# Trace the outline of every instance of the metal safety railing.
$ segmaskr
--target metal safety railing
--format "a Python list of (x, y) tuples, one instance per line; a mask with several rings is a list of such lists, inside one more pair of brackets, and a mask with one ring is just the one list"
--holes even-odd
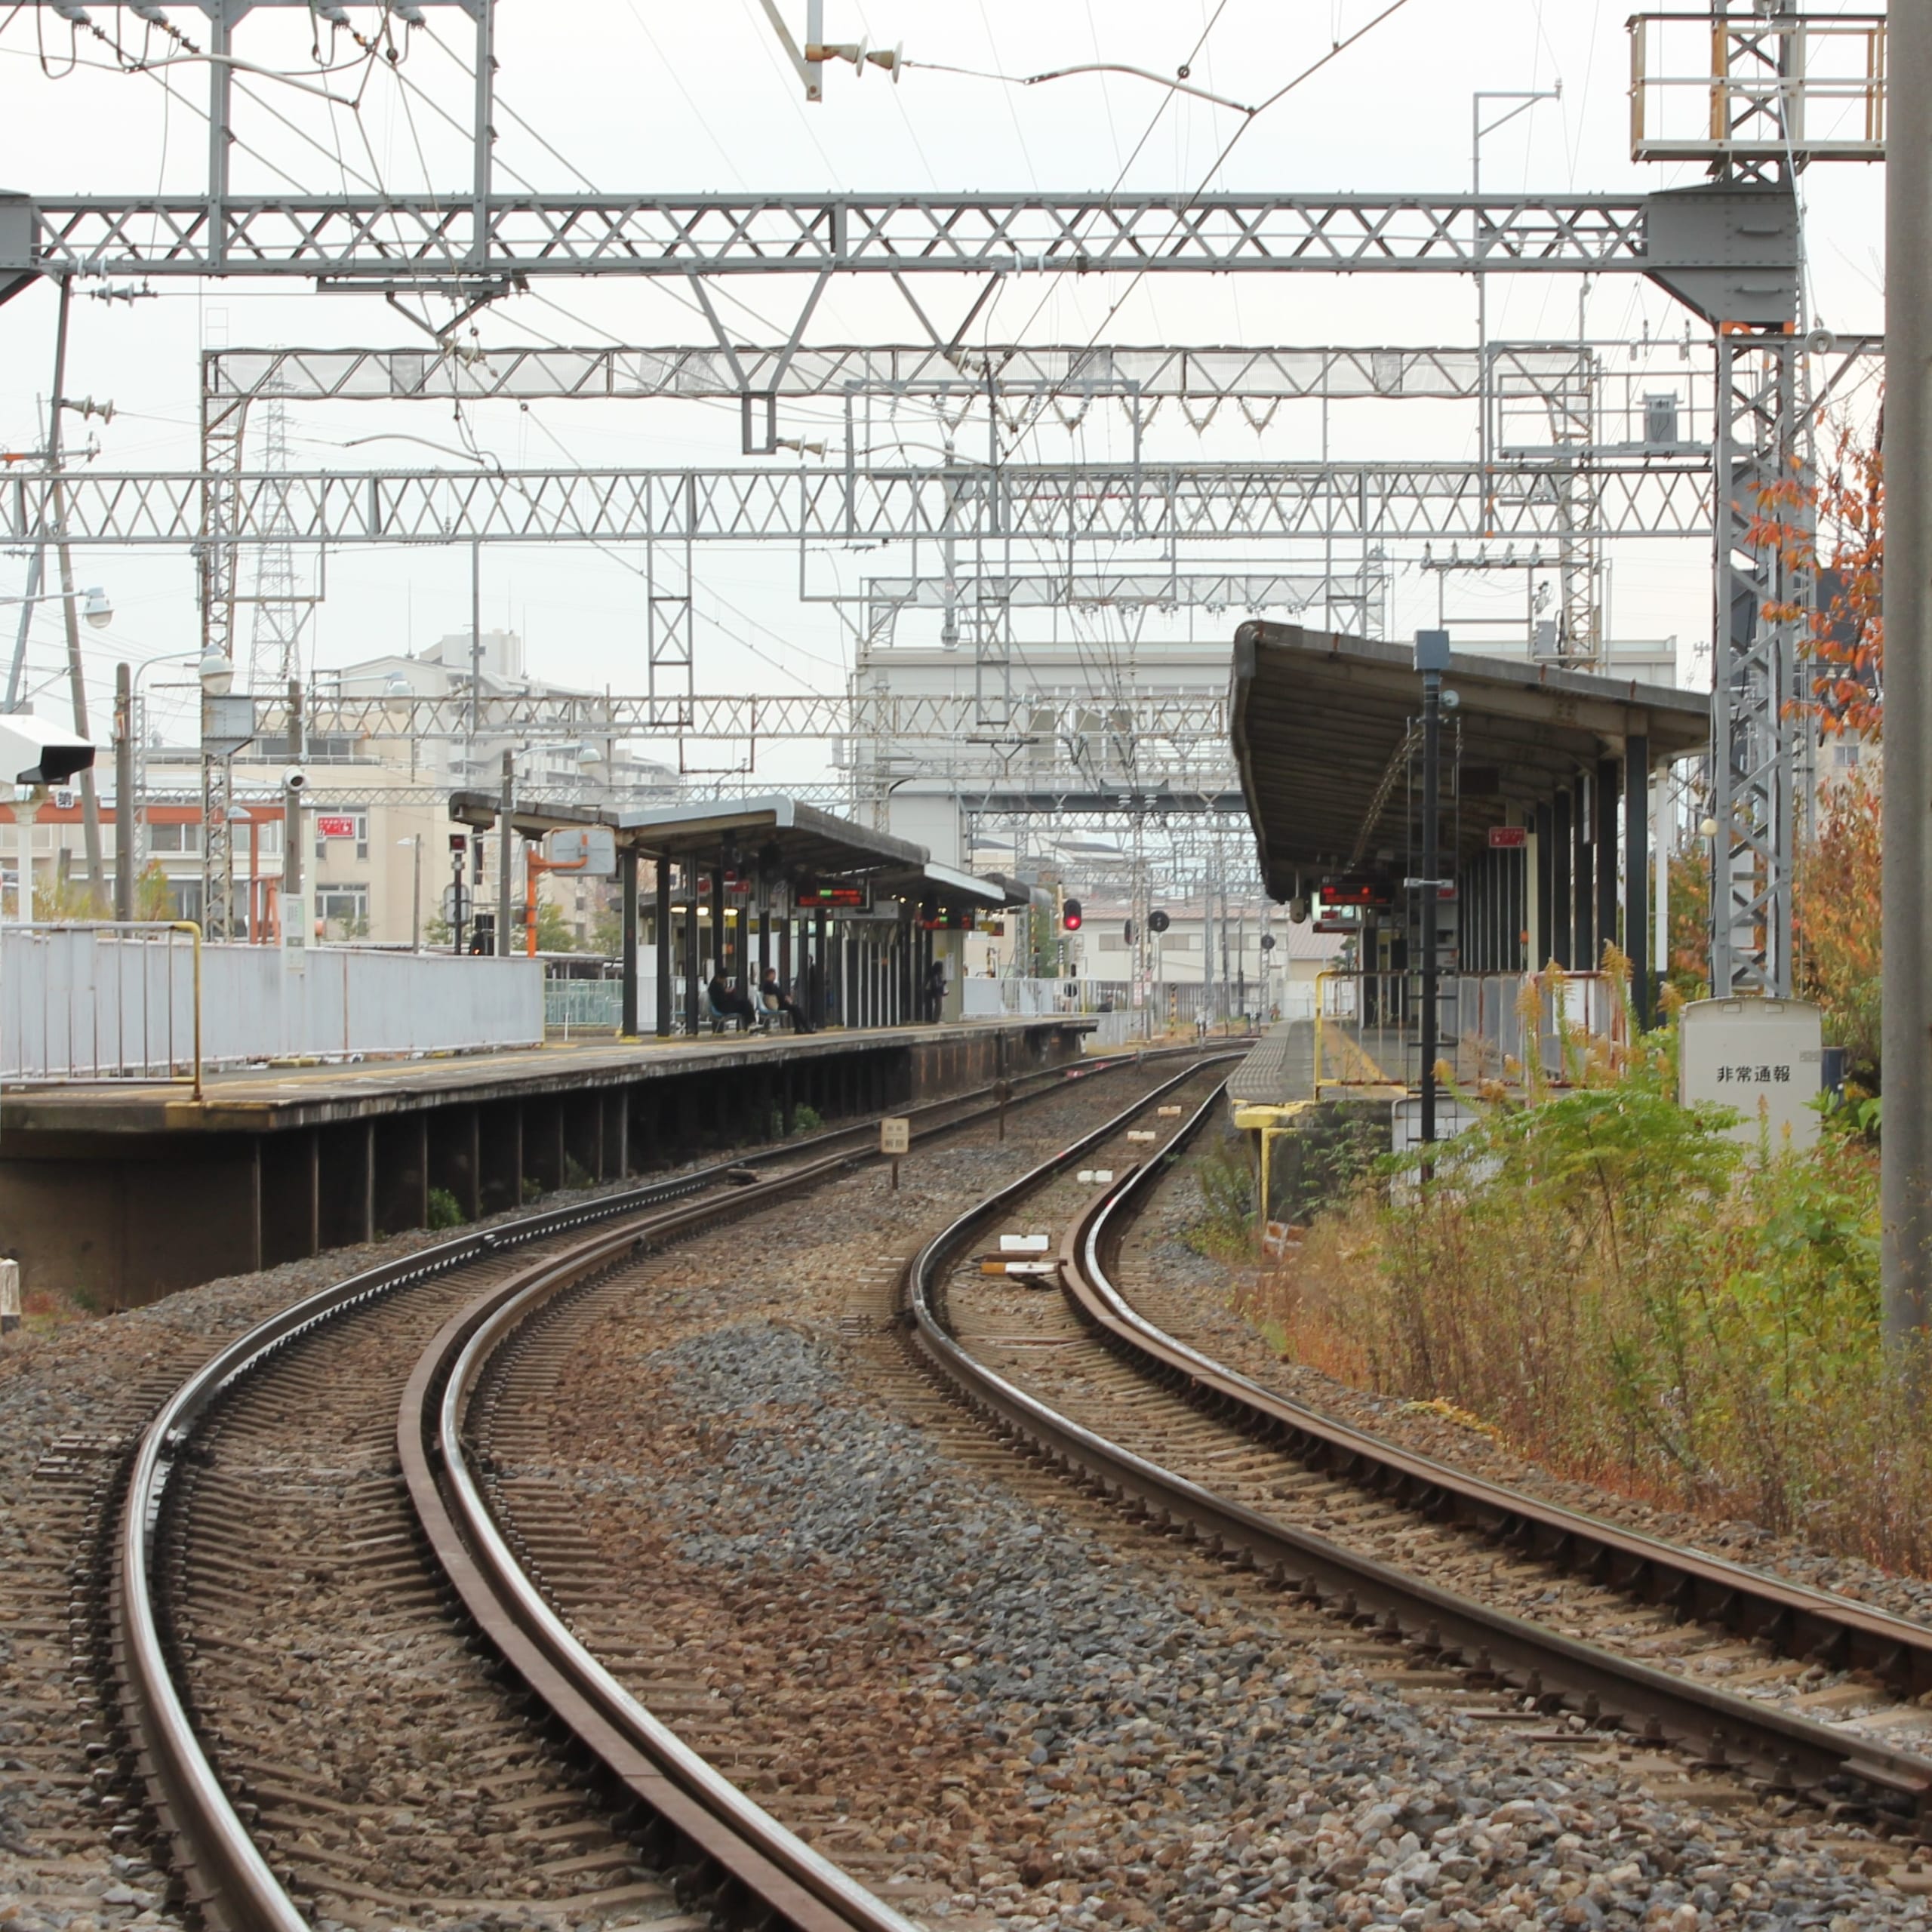
[(544, 1038), (541, 968), (534, 961), (339, 948), (204, 944), (199, 927), (189, 922), (81, 921), (0, 925), (0, 1081), (16, 1085), (120, 1081), (184, 1082), (200, 1097), (208, 1069), (294, 1060), (307, 1063), (541, 1045)]
[(962, 1014), (968, 1018), (1012, 1017), (1048, 1018), (1069, 1014), (1081, 1014), (1127, 1009), (1131, 1001), (1129, 982), (1068, 977), (968, 977), (961, 981)]
[[(1594, 1052), (1620, 1048), (1628, 1041), (1628, 1015), (1623, 984), (1611, 975), (1550, 970), (1540, 974), (1442, 974), (1438, 989), (1438, 1060), (1448, 1065), (1457, 1084), (1472, 1088), (1488, 1081), (1520, 1089), (1532, 1084), (1569, 1086)], [(1421, 1078), (1422, 984), (1419, 971), (1331, 971), (1316, 980), (1315, 1064), (1315, 1092), (1409, 1093)]]
[(81, 922), (0, 925), (0, 1078), (19, 1084), (128, 1079), (188, 1083), (201, 1097), (203, 1067), (202, 935), (193, 922)]
[(546, 979), (544, 987), (545, 1024), (549, 1029), (615, 1030), (619, 1026), (622, 1017), (623, 984), (616, 980), (581, 980), (553, 977)]
[(1886, 20), (1880, 11), (1821, 16), (1740, 11), (1733, 16), (1688, 9), (1639, 12), (1631, 17), (1631, 139), (1633, 158), (1642, 161), (1698, 160), (1749, 153), (1865, 160), (1884, 158), (1887, 81)]

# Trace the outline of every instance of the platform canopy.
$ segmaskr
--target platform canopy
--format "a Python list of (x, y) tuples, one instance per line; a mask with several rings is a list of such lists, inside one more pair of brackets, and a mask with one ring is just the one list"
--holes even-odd
[[(1285, 900), (1327, 878), (1374, 863), (1379, 850), (1404, 851), (1411, 810), (1408, 767), (1419, 758), (1421, 683), (1411, 647), (1252, 620), (1235, 635), (1231, 732), (1264, 879), (1272, 897)], [(1491, 826), (1521, 823), (1603, 760), (1634, 754), (1653, 765), (1708, 749), (1710, 727), (1708, 695), (1547, 664), (1455, 653), (1444, 681), (1456, 705), (1444, 713), (1443, 838), (1451, 870), (1485, 848)]]
[[(667, 860), (706, 872), (721, 864), (794, 880), (864, 880), (878, 891), (947, 910), (977, 911), (1000, 907), (1008, 902), (1001, 885), (933, 862), (924, 846), (851, 823), (780, 794), (729, 800), (705, 800), (673, 808), (629, 810), (567, 805), (512, 806), (512, 822), (517, 832), (534, 841), (554, 830), (602, 826), (611, 829), (617, 847), (653, 860)], [(451, 798), (451, 817), (480, 829), (495, 826), (501, 801), (490, 793), (460, 791)]]

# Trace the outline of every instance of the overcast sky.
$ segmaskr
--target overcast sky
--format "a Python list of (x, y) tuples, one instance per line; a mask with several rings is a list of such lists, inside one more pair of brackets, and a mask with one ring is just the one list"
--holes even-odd
[[(1412, 0), (1251, 123), (1214, 170), (1241, 115), (1131, 77), (1086, 75), (1027, 88), (998, 81), (1098, 60), (1170, 72), (1191, 57), (1195, 84), (1244, 102), (1266, 98), (1381, 11), (1388, 0), (825, 0), (828, 35), (905, 47), (903, 78), (828, 69), (823, 104), (808, 107), (757, 1), (506, 0), (500, 10), (499, 180), (563, 190), (1151, 189), (1460, 190), (1469, 183), (1472, 96), (1477, 91), (1563, 89), (1484, 143), (1484, 186), (1546, 192), (1644, 189), (1696, 177), (1629, 162), (1626, 8), (1580, 0)], [(314, 54), (306, 11), (253, 15), (237, 51), (289, 80), (245, 80), (236, 190), (456, 188), (462, 181), (468, 47), (461, 14), (434, 8), (400, 75), (362, 71), (346, 38)], [(1473, 295), (1455, 279), (1280, 278), (1015, 278), (981, 314), (973, 334), (986, 340), (1403, 344), (1474, 340)], [(102, 469), (193, 468), (198, 350), (210, 343), (397, 346), (423, 340), (378, 297), (276, 291), (243, 281), (163, 285), (152, 300), (75, 300), (67, 393), (115, 403), (112, 424), (69, 423), (69, 439), (97, 441)], [(205, 67), (189, 61), (158, 75), (99, 71), (109, 50), (32, 5), (0, 17), (0, 184), (27, 193), (195, 192), (205, 168)], [(457, 424), (447, 405), (295, 406), (290, 420), (297, 466), (414, 466), (441, 459), (406, 440), (343, 446), (380, 435), (477, 444), (509, 465), (741, 465), (736, 409), (725, 406), (552, 403), (472, 410)], [(525, 631), (536, 669), (558, 681), (641, 688), (642, 587), (635, 556), (556, 545), (485, 553), (485, 620)], [(838, 688), (851, 648), (832, 609), (798, 606), (795, 552), (712, 549), (700, 561), (700, 689)], [(313, 661), (327, 667), (467, 626), (467, 551), (410, 550), (334, 555), (312, 635)], [(1882, 172), (1847, 165), (1814, 168), (1805, 178), (1810, 318), (1843, 332), (1878, 328), (1882, 314)], [(479, 343), (704, 341), (707, 334), (684, 290), (644, 281), (540, 284), (478, 320)], [(83, 551), (77, 575), (109, 590), (116, 622), (86, 638), (91, 682), (105, 692), (114, 663), (197, 649), (192, 566), (184, 555)], [(1629, 544), (1615, 550), (1612, 623), (1620, 638), (1709, 635), (1709, 564), (1695, 545)], [(0, 309), (0, 436), (10, 451), (38, 448), (54, 343), (54, 294), (44, 286)], [(1466, 417), (1370, 410), (1332, 419), (1336, 453), (1460, 457), (1474, 453)], [(1162, 423), (1162, 454), (1305, 459), (1320, 454), (1318, 415), (1285, 411), (1265, 429)], [(916, 340), (918, 326), (887, 284), (848, 279), (829, 288), (812, 324), (819, 341)], [(1491, 284), (1491, 334), (1547, 338), (1578, 328), (1577, 284), (1524, 277)], [(1592, 337), (1682, 337), (1684, 312), (1635, 277), (1596, 284), (1583, 319)], [(758, 340), (787, 328), (804, 283), (774, 277), (726, 289), (728, 326)], [(31, 623), (29, 669), (43, 712), (57, 712), (58, 611), (48, 606)], [(1108, 454), (1124, 430), (1091, 420), (1075, 435), (1042, 428), (1019, 454), (1038, 459)], [(890, 554), (814, 563), (820, 586), (897, 565)], [(1398, 592), (1397, 633), (1432, 611), (1434, 590), (1410, 577)], [(790, 435), (838, 433), (830, 407), (798, 405), (780, 425)], [(943, 282), (920, 288), (948, 327), (972, 291)], [(1469, 586), (1469, 612), (1512, 607), (1520, 586)], [(932, 454), (938, 430), (902, 419), (909, 460)], [(19, 596), (26, 559), (9, 554), (0, 595)], [(801, 35), (803, 0), (781, 2)], [(0, 606), (8, 649), (17, 610)]]

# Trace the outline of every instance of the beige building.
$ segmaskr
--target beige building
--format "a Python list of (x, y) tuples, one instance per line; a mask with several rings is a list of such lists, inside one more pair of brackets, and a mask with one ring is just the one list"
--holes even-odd
[[(519, 794), (663, 804), (676, 798), (679, 781), (665, 766), (633, 757), (616, 738), (478, 737), (412, 734), (401, 705), (409, 698), (463, 698), (478, 672), (484, 696), (586, 697), (530, 677), (515, 632), (491, 631), (473, 655), (467, 631), (445, 638), (421, 654), (384, 654), (319, 678), (309, 694), (305, 755), (303, 886), (317, 937), (390, 946), (448, 943), (448, 897), (459, 856), (466, 885), (472, 884), (476, 857), (470, 837), (448, 817), (451, 792), (466, 787), (494, 790), (506, 750), (515, 758)], [(139, 861), (165, 877), (174, 916), (202, 917), (204, 872), (201, 759), (198, 748), (147, 746), (141, 755)], [(282, 880), (282, 784), (288, 746), (271, 740), (254, 743), (234, 763), (233, 894), (239, 922), (258, 940), (273, 937), (276, 893)], [(578, 949), (593, 945), (612, 890), (609, 882), (539, 874), (539, 897), (559, 908), (561, 935)], [(42, 875), (60, 866), (83, 875), (77, 800), (73, 811), (49, 810), (32, 832)], [(494, 915), (498, 898), (498, 852), (494, 836), (483, 840), (482, 909)], [(370, 730), (371, 698), (398, 700), (396, 728)], [(521, 841), (513, 855), (513, 920), (525, 905), (526, 884)], [(0, 825), (0, 859), (11, 857), (10, 828)]]

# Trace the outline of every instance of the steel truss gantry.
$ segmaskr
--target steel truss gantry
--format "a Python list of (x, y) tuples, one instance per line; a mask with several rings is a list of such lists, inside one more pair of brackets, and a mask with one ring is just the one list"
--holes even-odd
[[(210, 348), (201, 357), (200, 423), (202, 472), (226, 480), (208, 490), (200, 562), (205, 647), (232, 656), (239, 515), (236, 492), (251, 408), (259, 401), (735, 400), (743, 407), (747, 454), (774, 449), (780, 398), (863, 403), (918, 401), (955, 426), (980, 406), (997, 408), (1008, 429), (1048, 413), (1067, 429), (1077, 429), (1097, 403), (1121, 409), (1138, 439), (1171, 405), (1198, 431), (1230, 408), (1255, 432), (1267, 429), (1284, 401), (1497, 400), (1513, 423), (1574, 418), (1574, 393), (1591, 387), (1590, 352), (1577, 343), (1518, 343), (1474, 347), (1011, 346), (733, 344), (722, 337), (714, 343), (469, 349), (446, 341), (433, 348)], [(1331, 556), (1326, 579), (1217, 579), (1198, 586), (1171, 570), (1165, 586), (1066, 571), (1038, 592), (1018, 578), (998, 601), (1056, 606), (1228, 606), (1301, 610), (1312, 600), (1369, 611), (1384, 579), (1380, 565), (1337, 574)], [(645, 540), (651, 681), (693, 686), (688, 537), (671, 536), (666, 554)], [(854, 598), (838, 592), (813, 601), (862, 603), (868, 637), (887, 635), (906, 601), (902, 589), (877, 595), (869, 585)]]
[[(1303, 399), (1402, 398), (1475, 399), (1482, 394), (1480, 352), (1474, 347), (960, 346), (734, 344), (729, 355), (716, 343), (636, 346), (512, 346), (475, 352), (456, 347), (211, 349), (202, 352), (201, 392), (205, 413), (274, 392), (297, 401), (733, 399), (743, 396), (834, 399), (851, 394), (983, 405), (991, 389), (1003, 402), (1047, 395), (1075, 408), (1092, 399), (1184, 405), (1196, 426), (1205, 426), (1217, 405)], [(1574, 379), (1580, 352), (1574, 342), (1494, 345), (1492, 382), (1532, 394)]]
[[(485, 697), (475, 706), (467, 691), (437, 697), (340, 695), (325, 691), (313, 694), (306, 725), (314, 735), (352, 739), (414, 740), (515, 738), (522, 740), (617, 738), (640, 742), (678, 735), (732, 743), (875, 737), (903, 743), (959, 743), (974, 734), (971, 695), (856, 691), (843, 694), (652, 695), (548, 694)], [(1113, 725), (1151, 746), (1192, 755), (1211, 749), (1230, 767), (1226, 692), (1142, 693), (1123, 700)], [(999, 743), (1050, 743), (1056, 735), (1093, 728), (1081, 721), (1088, 714), (1112, 711), (1090, 697), (1046, 691), (1029, 697), (1023, 708), (1025, 723), (1001, 734)], [(283, 700), (260, 700), (254, 712), (257, 736), (285, 735), (289, 720)]]
[[(1740, 484), (1788, 472), (1794, 452), (1795, 365), (1787, 332), (1797, 319), (1798, 257), (1791, 111), (1804, 86), (1798, 15), (1720, 2), (1712, 12), (1725, 65), (1715, 184), (1641, 195), (694, 195), (499, 193), (491, 172), (494, 0), (456, 0), (476, 25), (472, 178), (462, 189), (415, 195), (237, 195), (229, 178), (232, 31), (252, 0), (196, 0), (211, 26), (209, 171), (205, 193), (8, 198), (0, 203), (0, 299), (42, 275), (303, 279), (325, 288), (447, 297), (463, 314), (537, 277), (672, 277), (710, 307), (707, 279), (733, 274), (808, 278), (795, 344), (831, 275), (889, 276), (912, 300), (912, 278), (974, 278), (982, 303), (998, 278), (1031, 272), (1649, 275), (1735, 340), (1720, 352), (1719, 502), (1712, 505), (1703, 467), (1640, 462), (1602, 472), (1601, 494), (1579, 485), (1582, 463), (1308, 466), (1077, 471), (1049, 466), (754, 478), (727, 472), (320, 476), (82, 477), (68, 525), (77, 541), (227, 547), (293, 526), (294, 543), (798, 540), (835, 543), (958, 534), (1171, 543), (1230, 537), (1552, 538), (1576, 556), (1610, 534), (1718, 533), (1720, 787), (1733, 802), (1727, 835), (1753, 881), (1734, 927), (1765, 911), (1750, 943), (1729, 947), (1718, 986), (1786, 988), (1775, 894), (1789, 887), (1790, 814), (1754, 762), (1781, 731), (1795, 629), (1740, 638), (1729, 620), (1761, 587), (1761, 552), (1738, 550)], [(48, 478), (11, 478), (0, 520), (17, 539), (46, 524)], [(232, 485), (235, 519), (227, 521), (209, 493)], [(1734, 75), (1755, 60), (1765, 85), (1738, 86)], [(737, 368), (749, 426), (757, 393)]]
[(1388, 581), (1386, 565), (1372, 560), (1371, 568), (1344, 574), (1215, 571), (1195, 565), (1163, 571), (1077, 569), (1064, 572), (1004, 574), (983, 569), (960, 577), (868, 577), (857, 597), (862, 611), (860, 635), (867, 650), (890, 646), (899, 619), (909, 612), (957, 613), (970, 597), (1006, 614), (1023, 610), (1113, 611), (1131, 615), (1181, 610), (1297, 612), (1336, 604), (1367, 605), (1380, 597)]
[[(224, 546), (288, 541), (299, 547), (484, 543), (788, 541), (836, 545), (941, 539), (1152, 543), (1311, 540), (1704, 537), (1712, 531), (1709, 459), (1703, 456), (1649, 458), (1639, 450), (1590, 463), (1596, 502), (1582, 521), (1564, 485), (1573, 465), (1561, 461), (1057, 463), (764, 469), (445, 470), (83, 472), (63, 478), (72, 541), (114, 547), (201, 546), (210, 492), (228, 491), (233, 515), (217, 525)], [(19, 471), (0, 481), (0, 537), (24, 542), (51, 509), (55, 478)]]
[(291, 278), (340, 288), (508, 287), (537, 278), (872, 274), (1420, 272), (1459, 275), (1476, 271), (1562, 274), (1650, 272), (1651, 195), (1056, 193), (504, 194), (352, 195), (11, 196), (0, 250), (0, 274)]

